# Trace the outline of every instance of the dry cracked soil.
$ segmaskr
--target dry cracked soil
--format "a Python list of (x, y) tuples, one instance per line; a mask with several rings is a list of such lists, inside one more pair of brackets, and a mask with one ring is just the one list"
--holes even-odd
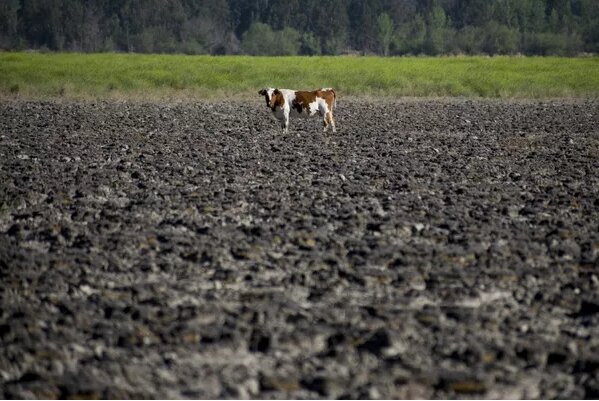
[(599, 392), (599, 106), (598, 100), (531, 101), (402, 99), (386, 101), (340, 98), (336, 115), (339, 132), (323, 134), (318, 120), (292, 120), (289, 135), (283, 135), (261, 101), (176, 103), (1, 101), (0, 108), (0, 397), (9, 398), (440, 398), (598, 398)]

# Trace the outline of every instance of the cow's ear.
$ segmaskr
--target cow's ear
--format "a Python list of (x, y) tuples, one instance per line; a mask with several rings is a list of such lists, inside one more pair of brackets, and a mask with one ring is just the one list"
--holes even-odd
[(262, 96), (264, 96), (266, 94), (266, 90), (264, 89), (261, 90), (257, 93)]
[(273, 93), (273, 95), (277, 95), (281, 93), (278, 89), (275, 89)]

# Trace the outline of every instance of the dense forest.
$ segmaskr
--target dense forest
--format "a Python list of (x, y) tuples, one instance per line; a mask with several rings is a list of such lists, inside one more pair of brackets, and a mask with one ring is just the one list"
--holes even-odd
[(401, 55), (412, 54), (491, 54), (570, 55), (599, 52), (599, 0), (52, 0), (0, 0), (0, 49), (11, 50), (36, 49), (40, 50), (98, 52), (107, 51), (157, 53), (280, 55), (359, 54)]

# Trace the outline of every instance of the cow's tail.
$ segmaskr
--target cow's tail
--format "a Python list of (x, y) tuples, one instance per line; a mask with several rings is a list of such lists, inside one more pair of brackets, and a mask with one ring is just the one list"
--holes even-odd
[(335, 90), (333, 88), (329, 87), (325, 88), (321, 88), (318, 90), (323, 91), (328, 91), (332, 92), (333, 96), (333, 100), (332, 109), (335, 109), (336, 107), (336, 99), (337, 99)]
[(330, 89), (333, 94), (334, 101), (333, 104), (333, 108), (336, 109), (336, 100), (337, 98), (335, 90), (332, 88), (330, 88)]

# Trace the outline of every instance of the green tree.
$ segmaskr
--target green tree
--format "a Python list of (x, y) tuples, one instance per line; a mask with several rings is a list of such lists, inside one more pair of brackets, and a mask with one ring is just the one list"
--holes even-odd
[(20, 8), (19, 0), (5, 0), (0, 3), (0, 49), (5, 48), (7, 49), (12, 48), (16, 41), (17, 41), (18, 15)]
[(392, 19), (387, 13), (383, 13), (378, 16), (377, 21), (377, 34), (379, 42), (380, 47), (383, 55), (386, 56), (389, 54), (389, 49), (393, 36), (393, 32), (394, 28)]
[(321, 55), (321, 48), (320, 41), (312, 32), (307, 32), (302, 35), (301, 40), (300, 54), (305, 55)]
[(349, 22), (347, 10), (347, 5), (345, 0), (301, 0), (305, 3), (311, 4), (311, 8), (305, 9), (309, 13), (306, 17), (308, 22), (307, 26), (307, 30), (314, 33), (320, 39), (321, 49), (322, 53), (332, 55), (339, 54), (347, 45)]
[(485, 0), (464, 0), (461, 4), (460, 15), (463, 26), (471, 25), (472, 26), (481, 26), (488, 22), (492, 17), (492, 9), (493, 1)]
[(377, 26), (376, 19), (382, 10), (382, 6), (379, 0), (364, 1), (360, 0), (352, 0), (347, 8), (350, 25), (350, 35), (351, 44), (354, 48), (365, 52), (376, 51), (378, 47), (378, 42), (376, 30)]
[(394, 54), (418, 54), (423, 53), (426, 36), (426, 24), (424, 19), (420, 14), (416, 14), (416, 16), (410, 21), (404, 24), (400, 25), (392, 41), (391, 47)]
[(241, 47), (246, 54), (255, 55), (294, 55), (298, 54), (301, 45), (299, 32), (292, 28), (286, 28), (280, 31), (273, 31), (269, 25), (257, 22), (251, 25), (249, 29), (243, 36)]
[(298, 55), (301, 45), (301, 37), (300, 33), (296, 30), (286, 26), (283, 30), (274, 32), (275, 40), (274, 55)]
[(478, 54), (482, 52), (483, 35), (482, 28), (470, 26), (466, 26), (457, 32), (455, 42), (458, 51), (467, 54)]
[(575, 55), (584, 48), (584, 43), (579, 35), (564, 33), (542, 32), (540, 33), (533, 33), (528, 36), (525, 45), (525, 53), (533, 55), (558, 55), (571, 56)]
[(346, 44), (346, 38), (344, 33), (341, 32), (324, 39), (324, 43), (322, 46), (322, 53), (328, 55), (337, 55), (341, 53)]
[(445, 42), (449, 33), (447, 26), (447, 18), (443, 9), (439, 6), (435, 6), (427, 17), (427, 27), (424, 47), (424, 51), (428, 54), (438, 54), (443, 53), (446, 47)]
[(269, 25), (258, 22), (254, 22), (247, 31), (243, 34), (243, 38), (241, 44), (242, 49), (246, 54), (253, 55), (264, 55), (271, 54), (275, 38), (274, 33)]
[(538, 32), (544, 29), (545, 21), (545, 0), (522, 0), (522, 5), (520, 15), (520, 28), (522, 32)]
[(583, 41), (584, 41), (584, 50), (588, 52), (599, 52), (599, 2), (595, 0), (580, 0), (580, 22), (581, 26), (580, 29)]
[(519, 35), (517, 31), (509, 28), (504, 25), (502, 25), (495, 21), (491, 21), (483, 27), (484, 34), (481, 47), (483, 52), (491, 55), (498, 54), (512, 54), (517, 52)]
[(491, 10), (492, 20), (496, 22), (501, 25), (511, 28), (518, 26), (518, 10), (519, 0), (495, 0), (491, 6)]

